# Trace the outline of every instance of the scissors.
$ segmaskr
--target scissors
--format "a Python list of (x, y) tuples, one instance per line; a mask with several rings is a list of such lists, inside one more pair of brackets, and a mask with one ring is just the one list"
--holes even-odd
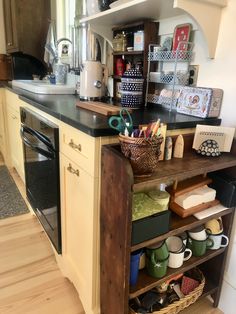
[(120, 112), (119, 116), (116, 116), (110, 117), (108, 122), (110, 127), (114, 129), (119, 131), (121, 133), (125, 134), (127, 128), (128, 133), (131, 134), (133, 130), (133, 122), (130, 114), (128, 110), (123, 108), (123, 109), (120, 110)]

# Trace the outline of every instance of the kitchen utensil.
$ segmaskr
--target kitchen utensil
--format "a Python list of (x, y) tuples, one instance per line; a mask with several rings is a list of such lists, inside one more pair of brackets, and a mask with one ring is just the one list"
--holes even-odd
[(114, 129), (119, 131), (120, 133), (124, 134), (124, 133), (127, 128), (128, 133), (131, 134), (133, 129), (133, 122), (128, 110), (123, 108), (123, 109), (120, 110), (120, 115), (111, 117), (108, 122), (110, 127)]
[(166, 242), (169, 252), (176, 252), (174, 253), (182, 252), (184, 246), (183, 242), (181, 238), (177, 236), (171, 236), (166, 239)]
[(213, 250), (216, 250), (222, 247), (224, 247), (228, 246), (229, 242), (229, 238), (225, 235), (224, 236), (221, 232), (221, 234), (211, 234), (209, 235), (209, 239), (213, 240), (214, 245), (209, 249)]
[[(191, 258), (192, 254), (192, 252), (188, 247), (187, 249), (185, 245), (181, 251), (182, 252), (169, 252), (169, 256), (168, 267), (173, 268), (178, 268), (182, 266), (184, 261), (186, 261)], [(187, 257), (186, 255), (185, 253), (187, 253)]]
[(107, 68), (98, 61), (83, 61), (85, 62), (81, 65), (80, 78), (80, 99), (83, 100), (95, 100), (93, 101), (101, 100), (102, 94), (102, 87), (104, 83), (106, 86), (107, 76)]
[(192, 255), (197, 257), (199, 256), (203, 256), (206, 252), (206, 250), (212, 248), (214, 245), (213, 239), (207, 238), (204, 240), (196, 240), (190, 237), (188, 237), (187, 247), (192, 250)]
[(208, 233), (211, 234), (219, 234), (223, 232), (223, 229), (222, 218), (220, 217), (216, 219), (212, 219), (205, 223), (205, 228), (206, 228)]

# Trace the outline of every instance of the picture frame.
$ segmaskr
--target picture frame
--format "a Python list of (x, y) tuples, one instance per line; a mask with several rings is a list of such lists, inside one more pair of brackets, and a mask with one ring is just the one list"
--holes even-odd
[(180, 45), (180, 42), (189, 42), (191, 30), (192, 30), (192, 25), (189, 23), (185, 23), (187, 24), (181, 24), (176, 26), (174, 32), (173, 39), (173, 43), (172, 50), (175, 51), (179, 48), (179, 50), (186, 51), (188, 50), (188, 44), (182, 43)]

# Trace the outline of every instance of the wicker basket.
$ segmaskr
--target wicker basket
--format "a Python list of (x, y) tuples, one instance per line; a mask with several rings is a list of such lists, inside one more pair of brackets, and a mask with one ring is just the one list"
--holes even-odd
[(120, 134), (119, 139), (121, 147), (121, 150), (125, 157), (129, 159), (135, 176), (150, 176), (155, 170), (157, 166), (160, 154), (161, 154), (160, 148), (163, 141), (163, 136), (155, 136), (148, 138), (142, 138), (128, 137)]
[[(205, 284), (205, 278), (202, 272), (197, 268), (193, 270), (197, 272), (198, 272), (199, 278), (200, 276), (201, 281), (200, 285), (196, 288), (190, 293), (183, 298), (170, 304), (166, 307), (158, 311), (155, 311), (151, 313), (154, 314), (176, 314), (178, 313), (192, 304), (202, 295)], [(138, 314), (131, 309), (130, 309), (130, 314)]]

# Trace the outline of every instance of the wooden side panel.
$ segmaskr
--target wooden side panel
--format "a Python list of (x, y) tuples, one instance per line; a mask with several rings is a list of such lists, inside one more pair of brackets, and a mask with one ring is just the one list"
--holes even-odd
[(102, 163), (101, 186), (101, 206), (100, 223), (101, 249), (100, 253), (101, 261), (100, 287), (101, 295), (101, 313), (105, 314), (117, 313), (128, 314), (129, 274), (130, 253), (131, 237), (131, 210), (132, 196), (131, 189), (133, 176), (130, 164), (117, 152), (113, 149), (108, 149), (105, 145), (102, 149)]

